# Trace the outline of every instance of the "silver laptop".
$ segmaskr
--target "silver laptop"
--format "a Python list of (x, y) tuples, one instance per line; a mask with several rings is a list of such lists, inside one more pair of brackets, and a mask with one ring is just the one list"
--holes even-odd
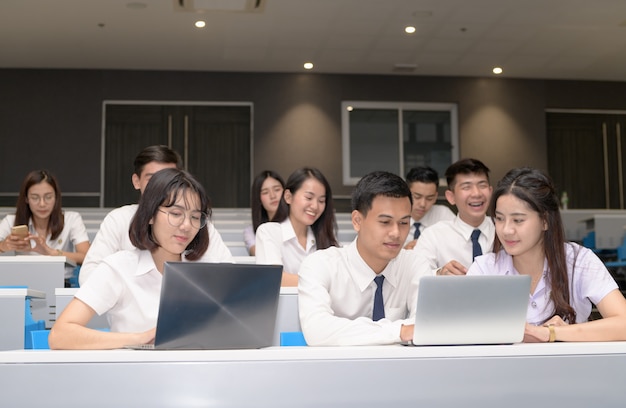
[(128, 348), (165, 350), (178, 349), (245, 349), (271, 346), (275, 327), (282, 271), (282, 265), (233, 264), (188, 262), (165, 262), (164, 272), (154, 345), (127, 346)]
[(430, 345), (509, 344), (521, 342), (523, 338), (530, 290), (530, 277), (523, 275), (503, 275), (493, 276), (432, 276), (424, 277), (420, 280), (413, 340), (413, 345)]

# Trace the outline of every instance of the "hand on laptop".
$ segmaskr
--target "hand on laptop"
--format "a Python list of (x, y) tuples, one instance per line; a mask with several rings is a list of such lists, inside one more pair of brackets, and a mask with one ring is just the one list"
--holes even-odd
[(134, 344), (153, 344), (155, 339), (156, 329), (156, 327), (141, 333), (136, 333), (137, 337), (137, 342)]
[(400, 337), (402, 342), (408, 342), (413, 340), (414, 330), (414, 325), (403, 325), (401, 326), (401, 330)]
[(437, 270), (437, 275), (465, 275), (467, 271), (466, 267), (457, 261), (453, 260)]

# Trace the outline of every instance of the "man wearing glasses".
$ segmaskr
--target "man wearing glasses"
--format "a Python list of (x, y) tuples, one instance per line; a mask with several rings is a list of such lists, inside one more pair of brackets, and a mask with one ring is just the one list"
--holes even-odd
[[(129, 237), (129, 227), (132, 219), (137, 209), (137, 204), (131, 204), (114, 209), (105, 217), (95, 238), (85, 258), (79, 274), (79, 283), (82, 285), (101, 261), (107, 256), (121, 250), (134, 249)], [(134, 162), (134, 172), (132, 176), (133, 186), (142, 193), (151, 177), (160, 170), (167, 168), (181, 168), (181, 160), (179, 154), (166, 146), (160, 145), (155, 145), (147, 147), (138, 154)], [(233, 262), (232, 254), (213, 225), (210, 221), (207, 225), (209, 236), (209, 247), (200, 260), (202, 262)], [(177, 216), (167, 215), (172, 225), (176, 223)], [(197, 215), (201, 222), (207, 222), (208, 216)], [(179, 213), (179, 217), (184, 221), (184, 215)]]

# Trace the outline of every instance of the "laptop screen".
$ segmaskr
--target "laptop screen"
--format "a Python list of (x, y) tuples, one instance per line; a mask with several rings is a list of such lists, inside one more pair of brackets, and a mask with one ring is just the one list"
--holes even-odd
[(428, 276), (420, 279), (413, 344), (418, 345), (500, 344), (520, 343), (523, 339), (530, 289), (530, 277), (523, 275), (512, 275), (482, 276)]
[(166, 262), (164, 271), (155, 341), (155, 349), (225, 349), (266, 347), (272, 344), (280, 287), (282, 269), (281, 265), (226, 264), (191, 262)]

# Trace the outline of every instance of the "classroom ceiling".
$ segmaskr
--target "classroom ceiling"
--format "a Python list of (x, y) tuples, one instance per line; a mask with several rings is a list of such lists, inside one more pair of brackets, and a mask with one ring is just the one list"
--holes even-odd
[[(155, 0), (0, 0), (0, 68), (58, 68), (259, 72), (303, 72), (304, 62), (312, 62), (316, 73), (459, 76), (488, 77), (495, 66), (503, 67), (502, 77), (626, 81), (626, 0)], [(205, 20), (206, 26), (200, 29), (193, 26), (196, 20)], [(409, 24), (417, 31), (410, 35), (403, 31)]]

